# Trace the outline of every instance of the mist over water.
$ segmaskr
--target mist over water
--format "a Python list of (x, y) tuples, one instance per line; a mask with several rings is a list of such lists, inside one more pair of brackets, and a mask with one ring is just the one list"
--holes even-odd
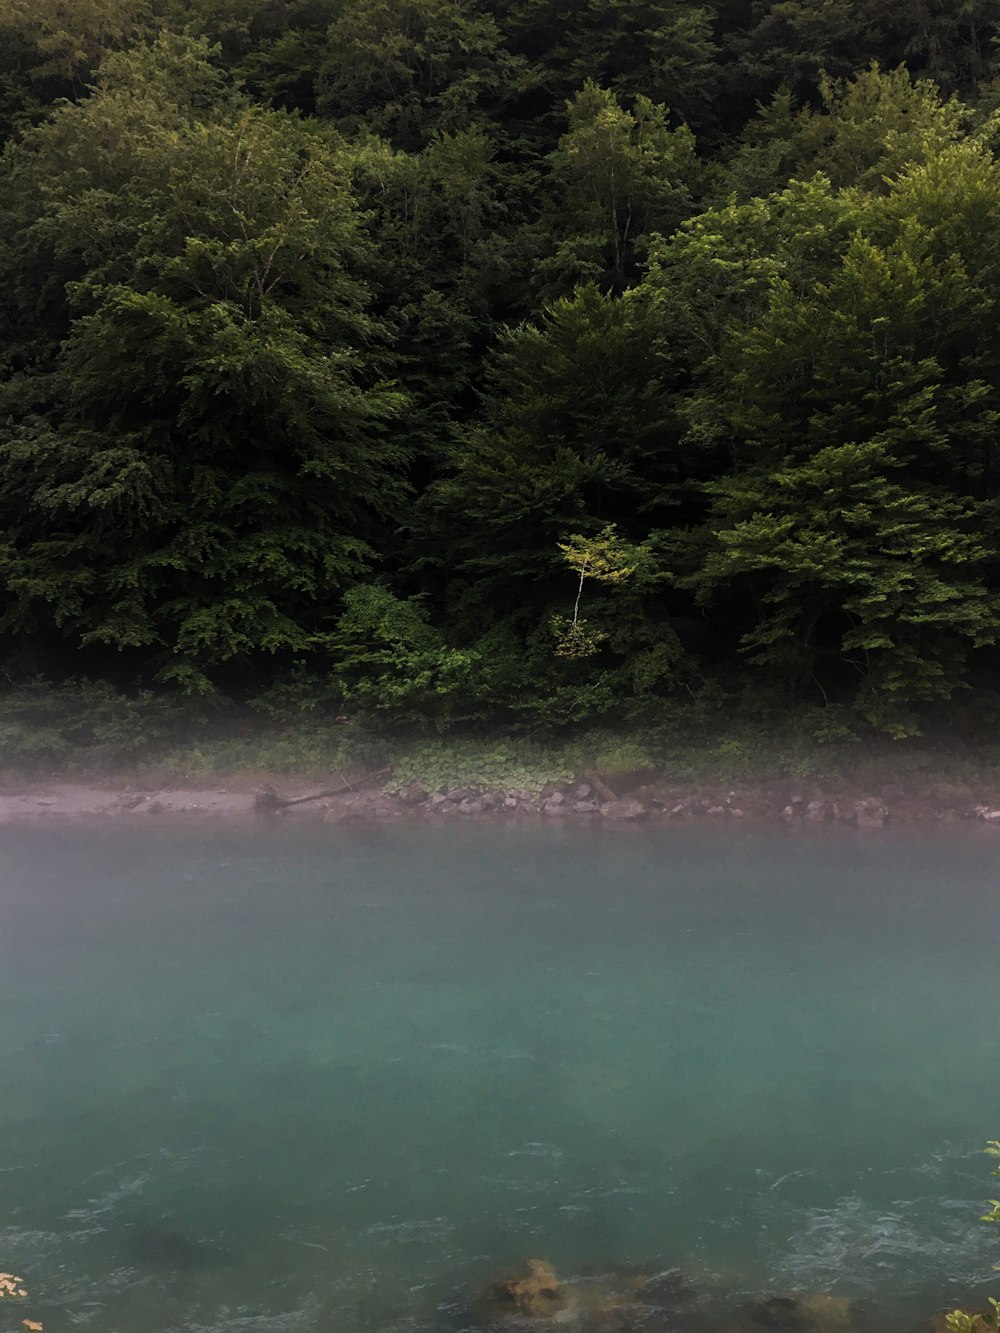
[(469, 1327), (468, 1302), (499, 1267), (528, 1255), (549, 1258), (566, 1277), (623, 1265), (684, 1268), (720, 1308), (761, 1291), (822, 1290), (855, 1298), (871, 1328), (905, 1330), (935, 1307), (989, 1290), (1000, 1245), (978, 1219), (995, 1187), (981, 1145), (1000, 1134), (1000, 1021), (997, 1014), (1000, 834), (990, 831), (788, 834), (782, 830), (691, 828), (625, 830), (513, 825), (338, 827), (169, 822), (0, 829), (0, 1268), (25, 1277), (35, 1319), (109, 1333), (446, 1330)]

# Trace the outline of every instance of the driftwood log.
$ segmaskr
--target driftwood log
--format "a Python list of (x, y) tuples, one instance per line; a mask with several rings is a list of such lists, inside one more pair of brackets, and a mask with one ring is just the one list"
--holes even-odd
[(390, 770), (386, 768), (367, 775), (353, 783), (348, 782), (346, 778), (340, 778), (339, 785), (327, 788), (302, 796), (288, 798), (280, 796), (270, 784), (265, 787), (255, 795), (255, 810), (264, 813), (279, 813), (291, 807), (325, 798), (343, 794), (348, 791), (353, 791), (389, 774)]

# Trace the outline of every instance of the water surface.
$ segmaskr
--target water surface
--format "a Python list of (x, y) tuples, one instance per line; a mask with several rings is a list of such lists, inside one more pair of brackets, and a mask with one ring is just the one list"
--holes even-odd
[(994, 1186), (981, 1144), (1000, 1135), (1000, 1027), (996, 1009), (1000, 933), (1000, 833), (790, 835), (781, 830), (690, 828), (626, 830), (524, 826), (211, 826), (177, 821), (0, 829), (0, 1268), (24, 1275), (47, 1328), (92, 1327), (104, 1333), (451, 1330), (468, 1325), (468, 1301), (498, 1267), (530, 1254), (548, 1257), (567, 1276), (622, 1265), (685, 1268), (716, 1298), (767, 1290), (822, 1290), (853, 1297), (873, 1328), (906, 1329), (929, 1309), (986, 1289), (1000, 1245), (978, 1218)]

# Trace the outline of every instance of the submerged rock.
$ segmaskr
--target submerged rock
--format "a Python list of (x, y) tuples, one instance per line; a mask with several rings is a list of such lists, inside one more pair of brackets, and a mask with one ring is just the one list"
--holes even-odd
[(689, 1277), (681, 1269), (669, 1269), (653, 1275), (643, 1280), (637, 1291), (639, 1298), (647, 1303), (656, 1305), (662, 1308), (675, 1308), (689, 1303), (695, 1296), (696, 1290)]
[(782, 1294), (769, 1295), (747, 1308), (737, 1327), (750, 1333), (848, 1333), (853, 1327), (851, 1302), (845, 1298), (823, 1293)]
[(553, 1318), (566, 1307), (566, 1295), (551, 1264), (541, 1259), (529, 1259), (506, 1273), (491, 1285), (487, 1293), (485, 1305), (494, 1318), (511, 1318), (524, 1319)]
[(631, 1267), (589, 1270), (569, 1281), (561, 1281), (549, 1262), (533, 1258), (501, 1275), (488, 1289), (475, 1310), (487, 1327), (538, 1330), (566, 1329), (570, 1333), (701, 1333), (708, 1328), (694, 1311), (695, 1290), (688, 1278), (678, 1270), (671, 1269), (652, 1274), (646, 1269)]

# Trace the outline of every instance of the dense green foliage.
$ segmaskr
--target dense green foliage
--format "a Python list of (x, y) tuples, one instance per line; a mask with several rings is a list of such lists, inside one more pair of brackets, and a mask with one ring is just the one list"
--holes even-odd
[(531, 0), (14, 0), (0, 13), (0, 273), (0, 657), (7, 682), (88, 678), (169, 701), (171, 690), (441, 731), (462, 723), (552, 733), (581, 723), (663, 725), (682, 701), (703, 710), (742, 700), (761, 717), (795, 707), (821, 737), (844, 738), (865, 725), (899, 737), (920, 731), (933, 709), (968, 688), (992, 716), (990, 681), (1000, 664), (1000, 157), (1000, 7), (986, 1), (588, 0), (572, 8)]

